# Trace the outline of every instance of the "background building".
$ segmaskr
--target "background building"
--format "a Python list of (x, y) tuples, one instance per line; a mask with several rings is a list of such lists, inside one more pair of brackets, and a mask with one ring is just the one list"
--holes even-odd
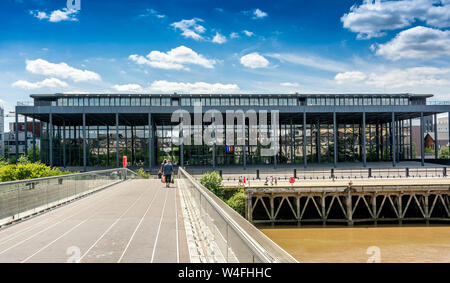
[[(421, 118), (422, 125), (421, 136), (425, 135), (427, 117), (450, 112), (450, 105), (427, 105), (426, 100), (433, 95), (399, 94), (379, 94), (367, 95), (345, 94), (318, 94), (254, 95), (244, 94), (222, 95), (200, 95), (102, 94), (51, 94), (47, 95), (32, 95), (34, 106), (16, 106), (16, 114), (41, 121), (41, 159), (50, 165), (60, 166), (107, 167), (120, 166), (122, 157), (126, 155), (132, 166), (156, 166), (165, 158), (169, 157), (176, 163), (186, 166), (207, 166), (246, 165), (279, 164), (298, 164), (306, 167), (310, 164), (328, 163), (335, 167), (344, 162), (360, 162), (364, 167), (368, 161), (390, 161), (395, 166), (398, 161), (412, 159), (412, 119)], [(181, 109), (193, 114), (195, 103), (203, 105), (203, 111), (214, 110), (224, 114), (232, 110), (279, 111), (280, 151), (276, 156), (261, 156), (261, 150), (266, 147), (259, 142), (255, 145), (249, 145), (249, 136), (255, 129), (250, 128), (247, 119), (244, 134), (245, 146), (238, 143), (231, 147), (222, 144), (212, 145), (177, 145), (173, 142), (179, 137), (173, 130), (178, 123), (171, 122), (172, 112)], [(235, 136), (242, 131), (237, 120), (229, 129)], [(421, 138), (417, 145), (422, 150), (426, 149)], [(203, 130), (212, 123), (203, 123)], [(191, 123), (191, 133), (195, 130)], [(223, 124), (216, 127), (223, 128)]]
[(0, 108), (0, 153), (3, 157), (5, 154), (5, 147), (4, 126), (4, 110), (1, 106)]
[[(15, 156), (18, 149), (18, 155), (28, 154), (28, 152), (33, 150), (35, 144), (37, 149), (41, 148), (40, 147), (40, 123), (38, 120), (33, 126), (33, 122), (28, 122), (10, 123), (9, 127), (11, 132), (5, 133), (4, 138), (5, 136), (4, 144), (6, 151), (4, 156)], [(35, 158), (39, 161), (39, 155)], [(18, 126), (16, 129), (16, 124)], [(33, 132), (33, 127), (35, 129)], [(17, 142), (18, 146), (16, 147)], [(16, 140), (16, 136), (18, 137)]]
[(448, 117), (440, 117), (439, 119), (438, 117), (437, 133), (438, 137), (439, 149), (443, 147), (444, 146), (449, 146), (449, 121)]

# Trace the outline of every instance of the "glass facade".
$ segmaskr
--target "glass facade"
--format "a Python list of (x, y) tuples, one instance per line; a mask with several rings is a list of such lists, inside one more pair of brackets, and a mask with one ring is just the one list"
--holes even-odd
[[(117, 134), (115, 126), (105, 126), (86, 126), (86, 152), (87, 166), (98, 167), (114, 167), (121, 166), (122, 156), (127, 156), (129, 164), (133, 166), (146, 166), (148, 163), (148, 126), (120, 126)], [(48, 164), (50, 163), (50, 139), (53, 143), (53, 163), (57, 166), (64, 166), (64, 158), (66, 166), (83, 166), (83, 135), (82, 126), (54, 126), (53, 137), (51, 140), (51, 131), (48, 123), (42, 122), (41, 147), (41, 161)], [(119, 149), (119, 164), (117, 164), (117, 144)]]
[[(244, 163), (248, 165), (281, 164), (312, 164), (342, 162), (363, 162), (364, 140), (366, 151), (366, 161), (393, 161), (393, 155), (397, 161), (410, 159), (412, 154), (410, 118), (418, 118), (421, 114), (404, 107), (411, 105), (426, 105), (426, 97), (405, 94), (395, 95), (378, 94), (372, 95), (311, 95), (307, 94), (277, 95), (176, 95), (59, 95), (35, 97), (35, 106), (51, 106), (53, 110), (53, 132), (49, 127), (49, 113), (41, 112), (40, 117), (34, 117), (42, 121), (41, 134), (41, 157), (43, 162), (57, 166), (84, 166), (84, 156), (86, 152), (86, 167), (112, 167), (121, 166), (123, 156), (127, 156), (130, 166), (147, 167), (151, 161), (153, 166), (157, 166), (164, 159), (169, 158), (177, 164), (183, 160), (185, 166), (240, 165)], [(178, 144), (178, 133), (174, 133), (175, 123), (170, 123), (170, 113), (163, 111), (164, 107), (174, 107), (170, 112), (181, 107), (192, 107), (196, 105), (218, 109), (224, 114), (228, 110), (254, 109), (258, 112), (258, 107), (276, 108), (279, 112), (279, 153), (275, 156), (265, 156), (260, 153), (269, 147), (253, 136), (260, 126), (245, 126), (245, 145), (239, 137), (242, 130), (239, 125), (231, 125), (232, 129), (225, 131), (225, 125), (217, 125), (219, 131), (224, 131), (224, 139), (213, 147), (211, 144), (194, 145), (195, 132), (204, 132), (208, 125), (204, 124), (198, 129), (191, 125), (192, 140), (191, 144), (184, 144), (182, 149)], [(234, 133), (234, 145), (225, 146), (225, 139), (230, 130)], [(83, 131), (81, 115), (86, 112), (87, 126)], [(365, 130), (362, 122), (363, 110), (367, 116)], [(392, 123), (392, 111), (396, 111), (396, 123)], [(118, 131), (116, 127), (115, 112), (119, 114)], [(332, 111), (336, 111), (337, 121), (334, 126)], [(70, 112), (60, 107), (78, 107), (75, 111), (70, 108)], [(158, 107), (155, 109), (143, 109), (138, 107)], [(302, 117), (305, 110), (306, 116), (305, 125)], [(151, 125), (147, 122), (151, 113)], [(66, 121), (71, 124), (64, 127)], [(269, 133), (273, 126), (269, 125)], [(106, 107), (116, 107), (110, 110)]]
[[(118, 133), (115, 126), (108, 126), (86, 126), (86, 150), (87, 166), (98, 167), (110, 167), (121, 166), (122, 156), (127, 156), (130, 165), (145, 167), (149, 161), (149, 126), (126, 126), (120, 125)], [(279, 153), (276, 157), (277, 164), (304, 164), (304, 144), (306, 147), (306, 157), (307, 163), (334, 163), (334, 141), (333, 124), (314, 122), (308, 121), (304, 130), (302, 121), (282, 121), (279, 126), (280, 134), (280, 144)], [(155, 123), (154, 128), (155, 142), (153, 156), (155, 164), (160, 164), (165, 159), (169, 158), (177, 165), (180, 160), (180, 154), (183, 154), (184, 166), (213, 166), (213, 145), (194, 145), (194, 135), (193, 133), (191, 145), (184, 144), (182, 153), (177, 142), (179, 138), (175, 130), (175, 125)], [(66, 166), (83, 166), (83, 135), (82, 126), (53, 126), (53, 139), (48, 123), (42, 122), (41, 157), (43, 162), (50, 163), (50, 140), (53, 142), (53, 164), (57, 166), (63, 166), (65, 161)], [(392, 161), (392, 123), (384, 123), (374, 124), (366, 123), (366, 155), (367, 161)], [(346, 124), (337, 123), (337, 146), (338, 162), (349, 162), (362, 161), (363, 140), (361, 124)], [(223, 131), (223, 143), (215, 145), (215, 155), (216, 165), (243, 165), (244, 146), (238, 136), (242, 130), (239, 125), (234, 125), (234, 146), (227, 146), (223, 144), (230, 130), (224, 131), (225, 126), (219, 127), (217, 131)], [(251, 130), (247, 124), (245, 130), (245, 137), (246, 164), (253, 165), (274, 164), (274, 157), (262, 156), (260, 151), (271, 146), (262, 144), (258, 138), (255, 145), (250, 145), (249, 139), (250, 131), (257, 131), (257, 128)], [(410, 134), (409, 120), (395, 122), (396, 136), (397, 160), (409, 159), (410, 154)], [(191, 133), (203, 131), (209, 126), (204, 124), (202, 130), (191, 126)], [(119, 149), (119, 165), (117, 161), (117, 144)]]
[(116, 106), (141, 106), (193, 106), (197, 104), (207, 107), (212, 106), (279, 106), (283, 107), (304, 105), (309, 106), (406, 106), (411, 104), (409, 98), (403, 97), (397, 97), (393, 98), (387, 97), (369, 97), (365, 96), (359, 97), (307, 97), (303, 98), (281, 97), (261, 97), (257, 98), (247, 97), (229, 97), (213, 98), (215, 97), (191, 98), (149, 97), (96, 97), (84, 98), (80, 97), (66, 98), (58, 98), (52, 106), (81, 106), (85, 107), (92, 106), (103, 106), (107, 107)]

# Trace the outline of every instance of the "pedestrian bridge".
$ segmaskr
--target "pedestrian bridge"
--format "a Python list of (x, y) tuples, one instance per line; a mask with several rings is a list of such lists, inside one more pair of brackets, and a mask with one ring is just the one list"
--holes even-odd
[(128, 169), (114, 169), (32, 180), (0, 183), (0, 262), (174, 262), (297, 262), (293, 258), (264, 235), (260, 231), (202, 186), (183, 169), (179, 170), (179, 177), (171, 188), (167, 188), (157, 179), (144, 179)]

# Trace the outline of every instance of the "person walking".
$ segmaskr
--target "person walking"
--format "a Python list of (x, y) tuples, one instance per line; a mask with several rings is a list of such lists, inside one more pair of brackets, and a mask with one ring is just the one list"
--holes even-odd
[(167, 160), (163, 167), (163, 173), (165, 178), (166, 188), (168, 188), (170, 187), (171, 179), (172, 181), (173, 166), (170, 160)]
[(164, 159), (160, 166), (160, 170), (158, 172), (158, 178), (161, 179), (162, 179), (164, 165), (166, 164), (166, 160)]

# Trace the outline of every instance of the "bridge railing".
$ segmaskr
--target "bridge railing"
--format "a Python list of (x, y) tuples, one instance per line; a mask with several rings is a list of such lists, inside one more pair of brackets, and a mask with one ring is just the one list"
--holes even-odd
[[(354, 169), (320, 169), (298, 170), (275, 172), (267, 172), (263, 173), (253, 172), (249, 170), (242, 174), (248, 181), (260, 180), (264, 181), (268, 177), (276, 177), (278, 181), (287, 181), (291, 177), (295, 177), (299, 180), (346, 179), (377, 178), (450, 178), (450, 167), (412, 167), (410, 168), (376, 168)], [(239, 179), (240, 174), (229, 174), (223, 173), (223, 180), (225, 184), (236, 183)], [(200, 174), (195, 177), (200, 178)]]
[(102, 189), (128, 179), (139, 178), (135, 173), (127, 169), (122, 168), (118, 169), (113, 169), (66, 175), (26, 180), (7, 182), (0, 183), (0, 226), (7, 224), (54, 207)]
[(197, 214), (202, 218), (202, 222), (207, 225), (213, 236), (214, 242), (219, 248), (226, 262), (240, 262), (261, 263), (284, 262), (293, 263), (297, 262), (295, 259), (266, 236), (253, 225), (231, 208), (219, 198), (198, 182), (188, 173), (183, 169), (179, 167), (178, 176), (185, 181), (185, 188), (189, 191), (191, 200), (196, 203)]

